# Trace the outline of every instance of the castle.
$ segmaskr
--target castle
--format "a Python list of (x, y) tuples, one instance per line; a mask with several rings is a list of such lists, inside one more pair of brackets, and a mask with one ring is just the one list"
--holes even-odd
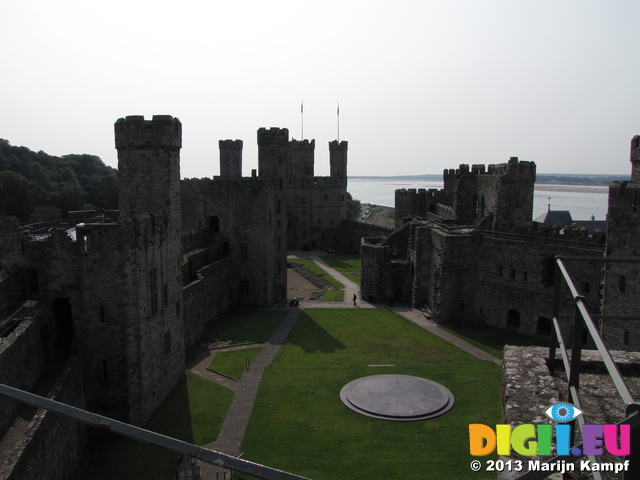
[[(258, 171), (242, 178), (242, 140), (220, 140), (220, 176), (213, 178), (180, 180), (181, 121), (163, 114), (147, 121), (141, 116), (124, 117), (115, 122), (115, 144), (118, 152), (119, 210), (106, 212), (73, 212), (67, 226), (54, 221), (24, 227), (13, 217), (0, 217), (0, 301), (2, 321), (0, 351), (0, 383), (30, 391), (43, 389), (56, 392), (54, 399), (137, 425), (144, 425), (184, 374), (185, 350), (198, 343), (206, 325), (231, 306), (266, 307), (286, 300), (286, 250), (337, 247), (337, 230), (346, 217), (347, 142), (330, 142), (331, 176), (314, 177), (314, 140), (290, 141), (287, 128), (258, 129)], [(1, 478), (61, 478), (78, 459), (86, 437), (84, 428), (45, 411), (28, 433), (29, 441), (18, 445), (0, 471)], [(0, 435), (16, 430), (12, 425), (23, 406), (0, 395)], [(44, 376), (56, 381), (52, 390), (42, 384)], [(46, 476), (40, 470), (44, 461), (48, 465)]]
[[(559, 255), (598, 259), (616, 257), (638, 257), (640, 248), (638, 237), (640, 230), (640, 136), (635, 136), (631, 143), (632, 178), (630, 182), (615, 182), (610, 186), (607, 230), (588, 234), (586, 228), (568, 227), (561, 236), (558, 227), (532, 222), (533, 190), (536, 174), (536, 164), (512, 158), (506, 163), (494, 165), (460, 165), (460, 169), (444, 171), (444, 188), (440, 190), (396, 190), (396, 230), (388, 236), (372, 236), (362, 239), (362, 297), (373, 302), (402, 301), (422, 309), (439, 323), (476, 321), (547, 338), (551, 329), (554, 258)], [(621, 315), (633, 313), (640, 305), (637, 294), (637, 270), (632, 264), (608, 263), (604, 271), (600, 262), (570, 262), (568, 269), (580, 292), (588, 301), (592, 312)], [(601, 329), (609, 348), (640, 350), (640, 336), (634, 322), (601, 321)], [(571, 298), (567, 294), (562, 311), (572, 311)]]

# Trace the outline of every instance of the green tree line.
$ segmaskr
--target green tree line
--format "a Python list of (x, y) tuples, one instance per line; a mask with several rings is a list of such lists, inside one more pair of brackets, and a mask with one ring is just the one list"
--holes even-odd
[(12, 146), (7, 140), (0, 139), (0, 215), (12, 215), (17, 217), (23, 222), (27, 222), (35, 206), (48, 206), (53, 205), (59, 208), (64, 219), (71, 210), (104, 209), (118, 209), (118, 191), (117, 170), (108, 166), (97, 156), (85, 154), (72, 154), (59, 157), (49, 155), (42, 151), (35, 152), (25, 147)]

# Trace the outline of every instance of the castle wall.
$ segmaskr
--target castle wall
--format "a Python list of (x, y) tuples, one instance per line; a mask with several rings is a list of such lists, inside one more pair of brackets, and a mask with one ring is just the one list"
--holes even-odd
[(197, 271), (197, 279), (184, 286), (183, 293), (185, 328), (185, 341), (187, 348), (197, 346), (208, 324), (217, 319), (219, 315), (230, 307), (230, 290), (229, 281), (231, 277), (230, 269), (230, 262), (228, 257), (205, 265)]
[[(182, 181), (183, 213), (183, 230), (196, 230), (210, 224), (213, 218), (224, 241), (233, 268), (230, 269), (229, 285), (232, 303), (239, 305), (262, 307), (270, 306), (280, 298), (281, 290), (286, 290), (286, 277), (274, 276), (278, 268), (286, 273), (286, 236), (278, 237), (278, 232), (285, 232), (286, 226), (277, 213), (278, 201), (273, 191), (275, 186), (269, 178), (254, 177), (234, 179), (191, 179)], [(280, 267), (272, 265), (272, 259), (275, 252), (282, 261)], [(283, 202), (280, 202), (280, 210), (284, 209)], [(228, 208), (231, 204), (236, 208)]]
[[(640, 161), (640, 137), (635, 136), (632, 142), (631, 156), (632, 166), (632, 182), (614, 182), (609, 188), (609, 203), (606, 256), (610, 258), (633, 257), (640, 258), (640, 243), (637, 236), (640, 231), (640, 184), (637, 165)], [(608, 263), (605, 267), (604, 298), (602, 313), (606, 315), (635, 315), (640, 309), (640, 269), (638, 263)], [(616, 345), (618, 349), (633, 350), (640, 350), (640, 324), (636, 321), (612, 320), (602, 320), (603, 339), (607, 345)]]
[[(0, 383), (28, 391), (37, 383), (44, 371), (45, 366), (43, 353), (45, 349), (42, 344), (42, 338), (40, 333), (45, 322), (44, 313), (40, 311), (41, 315), (24, 321), (8, 336), (0, 340)], [(21, 404), (4, 395), (0, 395), (0, 409), (3, 413), (0, 417), (0, 435), (4, 434), (13, 421), (17, 411)]]
[[(46, 480), (71, 480), (75, 478), (75, 474), (86, 440), (86, 425), (44, 409), (38, 409), (22, 436), (9, 456), (0, 467), (0, 478), (4, 480), (20, 480), (30, 478)], [(54, 400), (75, 407), (84, 408), (84, 396), (82, 364), (78, 357), (74, 356), (69, 360), (48, 396)]]
[[(362, 247), (363, 277), (362, 290), (365, 300), (379, 301), (392, 295), (395, 301), (409, 302), (416, 308), (428, 307), (433, 319), (440, 323), (452, 323), (468, 320), (479, 321), (504, 328), (509, 328), (531, 335), (548, 335), (552, 314), (553, 278), (553, 259), (557, 255), (602, 257), (604, 248), (602, 244), (571, 241), (559, 238), (549, 238), (545, 235), (526, 235), (504, 234), (460, 227), (448, 227), (431, 222), (413, 221), (384, 239), (366, 240)], [(574, 277), (581, 282), (576, 285), (588, 300), (592, 311), (597, 312), (602, 275), (600, 269), (584, 263), (569, 263), (568, 268)], [(564, 312), (573, 312), (569, 297), (565, 296)]]

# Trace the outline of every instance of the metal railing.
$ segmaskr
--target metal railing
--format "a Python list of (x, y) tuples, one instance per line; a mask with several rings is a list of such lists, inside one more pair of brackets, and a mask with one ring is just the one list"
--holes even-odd
[(309, 480), (308, 478), (286, 472), (226, 454), (190, 444), (186, 442), (90, 412), (5, 385), (0, 383), (0, 394), (5, 395), (24, 403), (51, 411), (89, 425), (133, 439), (161, 447), (185, 456), (193, 458), (231, 470), (247, 474), (258, 479), (269, 480)]
[[(549, 372), (554, 373), (556, 352), (559, 348), (567, 379), (567, 397), (569, 402), (575, 405), (578, 409), (583, 410), (579, 391), (584, 329), (586, 329), (601, 356), (609, 377), (611, 378), (620, 397), (626, 406), (625, 418), (616, 425), (626, 424), (630, 425), (631, 435), (631, 454), (625, 459), (629, 461), (629, 468), (623, 475), (623, 480), (635, 480), (640, 478), (640, 422), (640, 404), (635, 400), (603, 340), (593, 319), (626, 320), (640, 320), (640, 316), (624, 315), (593, 315), (588, 311), (584, 297), (577, 290), (564, 264), (569, 261), (583, 261), (605, 263), (640, 263), (640, 258), (559, 257), (555, 258), (555, 278), (553, 304), (553, 313), (548, 362)], [(560, 326), (560, 311), (563, 283), (567, 286), (573, 301), (573, 324), (570, 347), (563, 337)], [(532, 471), (518, 477), (516, 480), (536, 480), (546, 478), (554, 472)], [(554, 464), (561, 461), (573, 462), (583, 456), (571, 454), (572, 455), (555, 457), (543, 463)], [(592, 471), (594, 480), (603, 480), (599, 471)], [(576, 419), (581, 428), (585, 423), (585, 414)], [(583, 451), (583, 443), (574, 446)], [(587, 456), (592, 462), (596, 462), (595, 457)], [(575, 419), (572, 426), (572, 434), (575, 430)]]

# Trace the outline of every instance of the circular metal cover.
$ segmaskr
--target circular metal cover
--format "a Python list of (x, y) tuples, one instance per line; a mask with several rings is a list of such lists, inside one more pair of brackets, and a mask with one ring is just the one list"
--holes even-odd
[(417, 421), (436, 417), (445, 413), (452, 408), (454, 401), (453, 394), (445, 387), (435, 382), (422, 378), (413, 376), (389, 374), (364, 377), (353, 381), (345, 385), (340, 392), (341, 401), (350, 409), (360, 414), (374, 418), (395, 421)]

